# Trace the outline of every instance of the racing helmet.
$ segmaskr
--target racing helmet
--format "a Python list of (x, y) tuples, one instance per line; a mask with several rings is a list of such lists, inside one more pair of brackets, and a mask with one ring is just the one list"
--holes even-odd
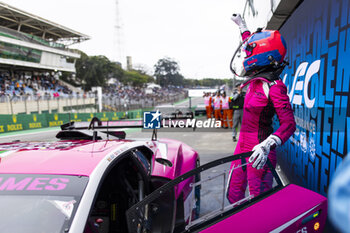
[(238, 77), (248, 76), (268, 68), (275, 69), (279, 68), (282, 64), (284, 60), (286, 53), (287, 48), (286, 43), (284, 39), (281, 35), (279, 31), (275, 30), (263, 30), (259, 29), (259, 30), (248, 37), (239, 47), (236, 51), (231, 61), (231, 69)]

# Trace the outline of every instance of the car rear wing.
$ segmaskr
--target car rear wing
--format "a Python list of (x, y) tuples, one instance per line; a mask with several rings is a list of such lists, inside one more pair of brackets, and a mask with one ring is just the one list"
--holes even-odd
[(100, 121), (97, 117), (93, 117), (91, 121), (89, 122), (76, 122), (72, 121), (68, 123), (61, 125), (61, 129), (64, 130), (82, 130), (107, 129), (111, 129), (132, 128), (143, 128), (143, 121), (139, 120), (119, 121)]
[[(116, 137), (120, 139), (125, 139), (126, 135), (125, 131), (122, 129), (137, 128), (144, 128), (144, 124), (142, 120), (132, 120), (110, 121), (102, 121), (96, 117), (93, 117), (90, 122), (77, 122), (73, 121), (64, 124), (60, 126), (61, 130), (56, 136), (56, 138), (65, 140), (70, 139), (98, 140), (102, 140), (102, 137), (98, 136), (98, 132), (106, 133), (107, 137), (111, 136)], [(173, 123), (176, 121), (180, 121), (183, 119), (165, 119), (161, 121), (161, 129), (165, 123), (169, 127), (179, 127), (179, 125)], [(152, 129), (152, 140), (157, 140), (157, 128)], [(169, 124), (170, 120), (173, 124)], [(120, 130), (114, 130), (118, 128)], [(195, 128), (192, 129), (195, 130)]]
[(139, 128), (143, 128), (143, 122), (139, 120), (123, 121), (100, 121), (97, 117), (93, 117), (90, 122), (76, 122), (72, 121), (68, 123), (61, 125), (61, 131), (55, 137), (62, 140), (77, 140), (81, 139), (86, 140), (100, 140), (103, 138), (97, 133), (99, 132), (103, 133), (107, 136), (107, 140), (111, 136), (115, 137), (119, 139), (125, 139), (126, 135), (125, 130), (114, 130), (116, 129)]

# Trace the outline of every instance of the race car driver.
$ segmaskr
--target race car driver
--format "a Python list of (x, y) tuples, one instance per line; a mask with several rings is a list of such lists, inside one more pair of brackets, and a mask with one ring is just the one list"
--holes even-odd
[[(239, 14), (234, 14), (231, 19), (239, 26), (243, 41), (243, 50), (247, 56), (239, 56), (244, 58), (242, 66), (244, 67), (242, 76), (247, 77), (246, 82), (242, 84), (242, 88), (249, 85), (245, 97), (243, 111), (243, 116), (239, 140), (235, 149), (234, 154), (239, 154), (245, 152), (253, 151), (253, 154), (248, 158), (232, 162), (227, 195), (229, 202), (233, 203), (244, 198), (246, 188), (248, 183), (250, 195), (256, 196), (272, 188), (273, 178), (272, 173), (265, 164), (268, 157), (274, 167), (276, 164), (276, 156), (275, 147), (279, 146), (288, 140), (295, 130), (295, 122), (292, 109), (289, 100), (286, 87), (279, 77), (285, 65), (284, 59), (286, 52), (286, 45), (283, 38), (278, 31), (259, 30), (251, 35), (244, 21)], [(276, 112), (280, 125), (278, 129), (274, 132), (272, 126), (272, 118)], [(234, 169), (232, 169), (242, 164), (248, 163), (248, 165)], [(238, 74), (231, 68), (236, 75)]]

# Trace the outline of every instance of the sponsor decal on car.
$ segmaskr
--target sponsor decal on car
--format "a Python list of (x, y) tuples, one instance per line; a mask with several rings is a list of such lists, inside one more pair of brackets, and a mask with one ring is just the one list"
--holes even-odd
[(37, 190), (48, 190), (53, 191), (60, 190), (64, 190), (69, 182), (69, 178), (59, 178), (37, 177), (36, 178), (32, 177), (21, 178), (15, 177), (8, 177), (6, 178), (0, 177), (0, 191), (7, 191), (20, 190), (18, 191), (24, 190), (28, 191)]

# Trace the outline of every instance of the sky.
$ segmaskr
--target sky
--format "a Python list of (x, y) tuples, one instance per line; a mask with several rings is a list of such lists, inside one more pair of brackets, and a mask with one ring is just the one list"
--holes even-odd
[(133, 66), (144, 66), (151, 75), (157, 61), (162, 58), (169, 57), (177, 61), (180, 67), (180, 72), (186, 78), (198, 79), (205, 78), (228, 78), (232, 77), (229, 67), (229, 63), (240, 38), (239, 28), (230, 20), (232, 13), (243, 11), (245, 0), (119, 0), (119, 15), (121, 50), (123, 55), (119, 56), (116, 36), (116, 0), (0, 0), (10, 5), (39, 16), (74, 30), (88, 35), (92, 39), (73, 46), (89, 55), (104, 55), (114, 61), (122, 56), (123, 68), (126, 64), (126, 56), (132, 56)]

